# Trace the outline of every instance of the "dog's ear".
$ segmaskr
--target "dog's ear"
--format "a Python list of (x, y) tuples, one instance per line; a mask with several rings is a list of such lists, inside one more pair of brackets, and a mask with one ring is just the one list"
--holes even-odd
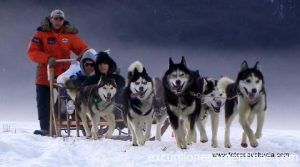
[(127, 78), (129, 82), (132, 78), (133, 76), (133, 73), (132, 72), (128, 72), (128, 75)]
[(243, 71), (249, 68), (247, 62), (245, 61), (243, 61), (240, 67), (240, 71)]
[(101, 76), (97, 84), (97, 86), (101, 86), (100, 85), (102, 81), (102, 76)]
[(186, 57), (182, 56), (181, 63), (182, 65), (186, 66), (186, 63), (185, 58)]
[(171, 57), (169, 59), (169, 69), (173, 67), (174, 65), (174, 63)]
[(133, 72), (135, 74), (139, 73), (138, 69), (136, 67)]
[(117, 87), (117, 83), (116, 83), (115, 79), (112, 79), (112, 85), (113, 87)]
[(259, 71), (260, 71), (261, 73), (262, 69), (261, 65), (259, 61), (257, 61), (254, 68)]
[(207, 89), (208, 82), (206, 78), (201, 79), (203, 80), (203, 82), (202, 93), (204, 93)]
[(148, 75), (145, 68), (143, 68), (142, 74), (147, 76)]
[(218, 80), (216, 78), (214, 81), (214, 86), (216, 87), (218, 84)]

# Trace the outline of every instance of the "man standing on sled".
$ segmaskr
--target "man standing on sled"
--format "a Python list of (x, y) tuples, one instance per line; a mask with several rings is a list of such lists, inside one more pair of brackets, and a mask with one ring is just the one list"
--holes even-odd
[(40, 27), (37, 28), (37, 32), (33, 36), (29, 44), (27, 52), (28, 56), (33, 62), (37, 64), (36, 82), (36, 96), (38, 113), (38, 117), (40, 124), (40, 130), (35, 130), (33, 134), (44, 135), (49, 135), (50, 103), (50, 90), (49, 83), (47, 75), (47, 64), (54, 68), (54, 76), (56, 77), (65, 71), (69, 68), (70, 62), (56, 63), (56, 59), (69, 59), (71, 51), (77, 55), (82, 56), (89, 47), (77, 36), (78, 30), (73, 26), (65, 19), (65, 15), (63, 11), (57, 9), (52, 11), (50, 16), (45, 18), (42, 23)]

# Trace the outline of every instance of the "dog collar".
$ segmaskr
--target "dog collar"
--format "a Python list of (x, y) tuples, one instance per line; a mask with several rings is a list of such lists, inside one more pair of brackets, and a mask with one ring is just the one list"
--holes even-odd
[(103, 100), (100, 98), (95, 98), (94, 100), (94, 104), (97, 105)]

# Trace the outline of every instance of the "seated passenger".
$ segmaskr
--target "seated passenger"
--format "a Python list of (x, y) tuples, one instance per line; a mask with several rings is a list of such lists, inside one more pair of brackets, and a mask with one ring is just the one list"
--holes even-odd
[(88, 49), (83, 55), (79, 63), (78, 61), (70, 65), (69, 69), (60, 75), (58, 76), (57, 81), (58, 84), (63, 84), (65, 79), (65, 78), (69, 78), (73, 80), (74, 80), (78, 87), (81, 87), (83, 83), (86, 79), (94, 74), (94, 68), (96, 57), (97, 52), (93, 49)]

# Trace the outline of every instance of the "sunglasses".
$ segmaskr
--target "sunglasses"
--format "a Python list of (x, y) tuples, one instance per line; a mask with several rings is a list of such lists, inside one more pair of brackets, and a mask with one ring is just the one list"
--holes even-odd
[(85, 64), (86, 67), (91, 66), (89, 67), (94, 67), (94, 63), (85, 63)]
[(54, 17), (53, 19), (57, 21), (63, 21), (65, 19), (61, 17)]

